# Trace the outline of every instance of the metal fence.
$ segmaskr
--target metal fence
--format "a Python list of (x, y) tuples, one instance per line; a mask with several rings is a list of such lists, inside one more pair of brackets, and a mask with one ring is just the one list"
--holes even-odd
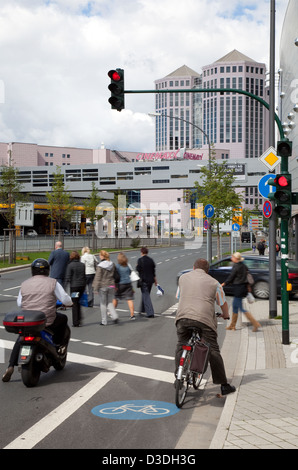
[[(131, 247), (152, 246), (179, 244), (183, 244), (183, 238), (179, 239), (172, 238), (171, 240), (168, 238), (138, 238), (139, 244), (137, 245), (133, 245), (135, 239), (129, 238), (105, 238), (101, 239), (96, 237), (93, 238), (87, 235), (80, 235), (78, 236), (65, 236), (62, 240), (65, 251), (76, 250), (80, 252), (83, 247), (86, 246), (93, 250), (108, 249), (122, 249)], [(20, 238), (16, 237), (15, 242), (15, 250), (18, 255), (28, 252), (37, 252), (52, 251), (58, 238), (47, 236), (30, 237)], [(8, 256), (9, 250), (9, 241), (2, 238), (0, 241), (0, 257)]]

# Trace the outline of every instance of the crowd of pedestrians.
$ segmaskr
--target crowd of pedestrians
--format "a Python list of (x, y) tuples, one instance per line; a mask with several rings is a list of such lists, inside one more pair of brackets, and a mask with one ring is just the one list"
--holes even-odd
[[(76, 327), (80, 326), (82, 321), (81, 306), (84, 295), (87, 302), (85, 306), (94, 307), (94, 295), (98, 294), (99, 298), (101, 317), (100, 325), (104, 326), (108, 325), (108, 315), (114, 323), (118, 323), (119, 319), (116, 309), (119, 300), (127, 301), (131, 321), (136, 319), (134, 308), (134, 287), (132, 279), (132, 272), (137, 279), (137, 286), (141, 291), (141, 303), (138, 315), (144, 315), (148, 318), (154, 318), (154, 310), (150, 296), (152, 285), (157, 283), (154, 260), (148, 256), (148, 250), (145, 246), (141, 248), (141, 256), (138, 260), (135, 273), (124, 253), (119, 252), (116, 263), (111, 262), (108, 251), (100, 250), (99, 259), (91, 253), (89, 247), (82, 247), (81, 256), (77, 250), (69, 253), (63, 249), (62, 244), (59, 240), (55, 245), (55, 249), (51, 253), (48, 260), (50, 267), (50, 277), (56, 279), (65, 289), (69, 289), (72, 300), (72, 325)], [(62, 304), (60, 309), (66, 309)]]

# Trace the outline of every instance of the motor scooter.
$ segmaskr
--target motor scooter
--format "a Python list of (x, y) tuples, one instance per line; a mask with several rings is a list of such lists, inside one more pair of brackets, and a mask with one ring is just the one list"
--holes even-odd
[(40, 311), (26, 310), (9, 313), (4, 316), (3, 324), (7, 332), (20, 335), (17, 341), (20, 343), (20, 350), (18, 359), (22, 380), (25, 386), (29, 387), (33, 387), (38, 384), (41, 372), (48, 372), (52, 365), (58, 371), (63, 369), (66, 363), (67, 351), (70, 335), (70, 329), (67, 324), (63, 345), (55, 344), (53, 338), (54, 334), (50, 327), (46, 327), (46, 317), (44, 313)]

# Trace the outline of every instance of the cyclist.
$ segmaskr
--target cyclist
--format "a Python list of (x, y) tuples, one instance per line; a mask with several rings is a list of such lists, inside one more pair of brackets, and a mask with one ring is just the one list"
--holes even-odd
[(221, 317), (225, 319), (229, 319), (229, 312), (223, 289), (217, 280), (208, 275), (209, 268), (209, 264), (207, 260), (200, 258), (195, 261), (193, 270), (181, 276), (179, 280), (179, 302), (175, 321), (177, 330), (178, 341), (175, 354), (176, 366), (177, 371), (182, 350), (182, 345), (188, 341), (192, 333), (189, 328), (195, 327), (199, 330), (201, 338), (210, 344), (209, 361), (213, 380), (213, 384), (221, 384), (221, 394), (226, 395), (236, 390), (234, 386), (230, 385), (227, 381), (224, 364), (220, 351), (217, 339), (217, 322), (214, 305), (215, 301), (219, 305), (222, 311)]
[[(66, 315), (56, 312), (56, 305), (57, 299), (61, 301), (63, 305), (72, 306), (72, 300), (57, 280), (49, 277), (50, 267), (48, 261), (38, 257), (31, 265), (31, 269), (32, 277), (22, 283), (17, 300), (17, 305), (24, 310), (36, 310), (44, 312), (46, 319), (46, 326), (50, 326), (54, 334), (54, 342), (62, 347), (69, 341), (66, 337), (66, 327), (68, 319)], [(8, 367), (2, 378), (2, 382), (8, 382), (13, 374), (15, 365), (17, 365), (20, 347), (19, 338), (15, 344), (11, 354)]]

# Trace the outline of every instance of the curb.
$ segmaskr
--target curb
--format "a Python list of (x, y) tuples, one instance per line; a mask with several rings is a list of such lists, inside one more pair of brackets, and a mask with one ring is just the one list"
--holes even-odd
[[(245, 370), (245, 366), (247, 358), (248, 344), (248, 332), (247, 328), (242, 327), (241, 331), (240, 346), (238, 353), (238, 357), (236, 365), (234, 371), (232, 383), (236, 388), (236, 392), (231, 394), (226, 397), (225, 405), (223, 410), (213, 438), (209, 447), (209, 449), (223, 449), (228, 433), (232, 419), (238, 396), (239, 390)], [(228, 338), (226, 336), (225, 340)]]

